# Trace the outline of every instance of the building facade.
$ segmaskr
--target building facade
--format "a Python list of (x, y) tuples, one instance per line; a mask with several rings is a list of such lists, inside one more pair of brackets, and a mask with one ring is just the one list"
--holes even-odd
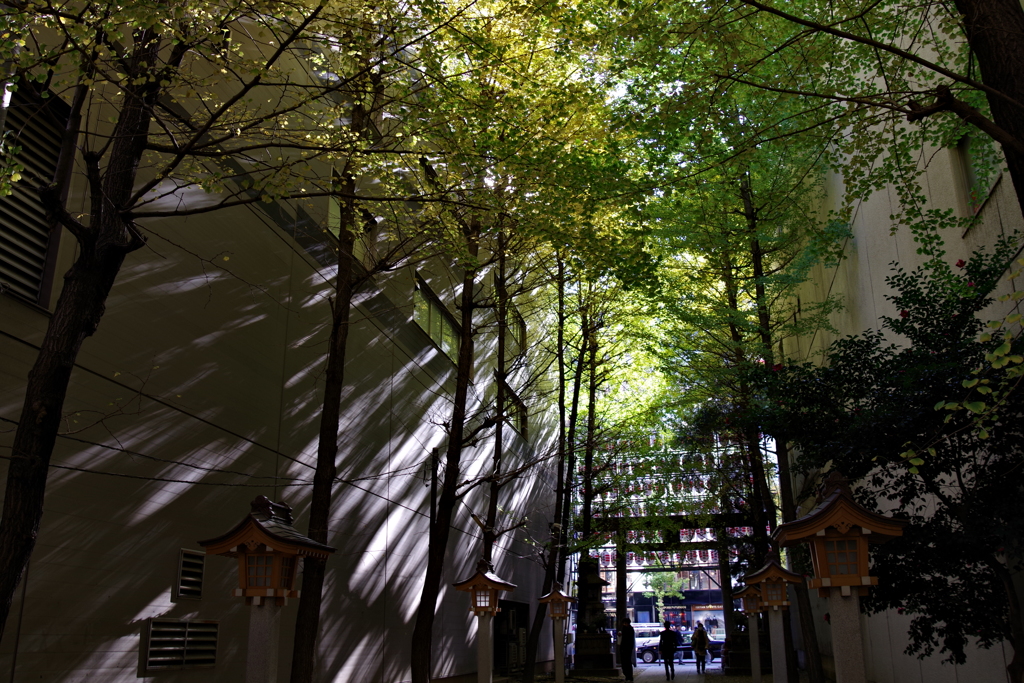
[[(234, 561), (203, 555), (197, 541), (225, 533), (241, 520), (258, 494), (293, 507), (296, 529), (305, 532), (316, 452), (335, 265), (324, 237), (334, 214), (326, 198), (318, 202), (277, 202), (182, 218), (143, 221), (149, 246), (129, 255), (108, 300), (103, 321), (77, 357), (50, 471), (42, 529), (0, 645), (0, 676), (12, 681), (243, 681), (250, 608), (231, 594), (238, 581)], [(328, 544), (338, 549), (327, 565), (318, 662), (321, 680), (393, 683), (408, 680), (412, 628), (424, 576), (433, 476), (445, 447), (455, 375), (450, 338), (461, 275), (445, 260), (435, 257), (368, 280), (355, 295), (348, 346), (338, 467)], [(0, 281), (0, 452), (9, 452), (27, 378), (77, 244), (69, 233), (49, 241), (30, 194), (0, 199)], [(546, 536), (554, 500), (552, 477), (542, 455), (550, 439), (545, 405), (524, 379), (512, 389), (516, 411), (504, 433), (505, 456), (515, 464), (540, 461), (501, 494), (509, 519), (529, 518), (529, 524), (499, 541), (495, 554), (496, 572), (518, 586), (506, 604), (519, 619), (500, 622), (498, 667), (521, 665), (520, 635), (537, 606), (543, 575), (529, 540)], [(476, 625), (465, 596), (450, 585), (470, 574), (481, 552), (480, 530), (470, 515), (486, 513), (486, 486), (469, 492), (456, 510), (434, 628), (433, 676), (442, 680), (475, 672)], [(469, 411), (478, 425), (494, 408), (495, 327), (482, 318)], [(485, 430), (462, 456), (466, 480), (489, 473), (494, 432)], [(277, 640), (279, 680), (288, 680), (295, 604), (283, 608)], [(29, 137), (47, 137), (49, 128), (30, 125), (31, 116), (10, 116), (8, 126)], [(535, 362), (525, 344), (531, 322), (526, 316), (518, 329), (522, 370)], [(76, 176), (68, 203), (86, 212), (85, 183)], [(28, 157), (52, 164), (53, 148), (40, 145)], [(541, 638), (541, 661), (552, 660), (550, 631)]]

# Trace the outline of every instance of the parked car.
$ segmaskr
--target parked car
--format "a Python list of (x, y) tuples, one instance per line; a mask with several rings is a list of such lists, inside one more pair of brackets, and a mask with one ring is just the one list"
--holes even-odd
[(653, 646), (656, 648), (659, 641), (661, 629), (664, 628), (656, 624), (636, 624), (634, 626), (638, 656), (641, 650)]
[[(652, 642), (646, 642), (642, 645), (638, 637), (637, 644), (637, 657), (646, 663), (653, 663), (661, 660), (657, 639)], [(692, 632), (682, 633), (684, 644), (676, 650), (676, 660), (682, 663), (686, 661), (695, 661), (696, 659), (691, 643)], [(710, 662), (720, 658), (724, 640), (710, 639), (708, 653)]]

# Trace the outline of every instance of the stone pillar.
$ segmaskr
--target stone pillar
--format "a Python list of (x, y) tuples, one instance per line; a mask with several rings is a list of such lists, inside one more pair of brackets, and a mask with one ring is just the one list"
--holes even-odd
[(246, 683), (277, 683), (279, 618), (281, 609), (274, 598), (253, 598), (250, 610), (246, 668)]
[(564, 618), (555, 618), (552, 620), (554, 647), (554, 663), (555, 683), (564, 683), (565, 673), (565, 664), (564, 659), (565, 651)]
[(761, 683), (761, 667), (759, 637), (759, 620), (757, 614), (748, 614), (747, 618), (748, 624), (749, 643), (750, 651), (752, 676), (751, 683)]
[(590, 559), (581, 559), (577, 584), (579, 598), (578, 605), (580, 617), (575, 638), (575, 669), (596, 676), (614, 676), (617, 672), (613, 663), (613, 644), (605, 626), (606, 620), (601, 595), (601, 588), (610, 584), (600, 577), (598, 564)]
[(478, 617), (477, 650), (478, 683), (492, 683), (493, 658), (492, 613), (480, 613)]
[(787, 658), (782, 611), (778, 609), (768, 608), (773, 674), (773, 680), (782, 683), (788, 682), (788, 675)]
[(830, 618), (837, 683), (866, 683), (866, 678), (860, 618), (859, 595), (856, 587), (830, 587), (829, 602)]

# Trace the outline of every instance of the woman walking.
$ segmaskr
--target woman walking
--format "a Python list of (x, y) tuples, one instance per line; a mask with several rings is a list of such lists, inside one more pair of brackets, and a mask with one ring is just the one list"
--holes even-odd
[(695, 656), (697, 665), (697, 674), (706, 673), (706, 664), (705, 659), (709, 645), (709, 638), (705, 629), (702, 623), (698, 622), (695, 631), (692, 636), (691, 641)]

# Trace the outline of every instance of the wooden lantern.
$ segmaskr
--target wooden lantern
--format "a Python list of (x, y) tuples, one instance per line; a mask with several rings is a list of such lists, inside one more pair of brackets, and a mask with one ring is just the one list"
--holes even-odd
[(869, 576), (868, 558), (868, 543), (880, 543), (901, 535), (906, 522), (889, 518), (867, 510), (855, 502), (846, 479), (833, 472), (826, 481), (817, 506), (803, 518), (778, 526), (773, 536), (781, 547), (791, 546), (801, 543), (810, 543), (815, 576), (810, 582), (810, 587), (819, 589), (819, 596), (828, 597), (830, 587), (842, 587), (841, 595), (848, 596), (855, 590), (861, 595), (866, 595), (870, 586), (877, 585), (877, 577)]
[(564, 619), (568, 617), (570, 604), (575, 602), (575, 598), (564, 595), (561, 591), (561, 587), (559, 583), (555, 581), (552, 591), (548, 594), (538, 599), (538, 603), (549, 604), (549, 616), (553, 619)]
[(750, 588), (756, 587), (759, 592), (759, 610), (772, 610), (787, 609), (790, 603), (788, 599), (788, 583), (802, 583), (805, 577), (789, 571), (782, 567), (778, 560), (777, 555), (773, 552), (769, 556), (765, 565), (760, 569), (745, 576), (744, 580)]
[(298, 598), (300, 593), (294, 586), (300, 556), (326, 559), (336, 549), (316, 542), (300, 534), (292, 525), (291, 508), (283, 503), (273, 503), (265, 496), (258, 496), (251, 504), (251, 513), (231, 531), (219, 537), (199, 542), (209, 554), (237, 558), (239, 587), (232, 593), (237, 597), (245, 597), (248, 603), (259, 606), (264, 598), (274, 598), (278, 604), (287, 604), (288, 598)]
[(478, 563), (476, 573), (469, 579), (453, 584), (456, 589), (470, 593), (472, 600), (470, 609), (478, 616), (486, 614), (495, 614), (499, 612), (498, 603), (498, 593), (503, 591), (512, 592), (517, 586), (505, 581), (494, 574), (489, 563), (482, 558)]
[(747, 585), (741, 590), (733, 594), (733, 598), (738, 598), (742, 600), (742, 612), (748, 615), (753, 615), (761, 611), (761, 591), (759, 586), (755, 585)]

